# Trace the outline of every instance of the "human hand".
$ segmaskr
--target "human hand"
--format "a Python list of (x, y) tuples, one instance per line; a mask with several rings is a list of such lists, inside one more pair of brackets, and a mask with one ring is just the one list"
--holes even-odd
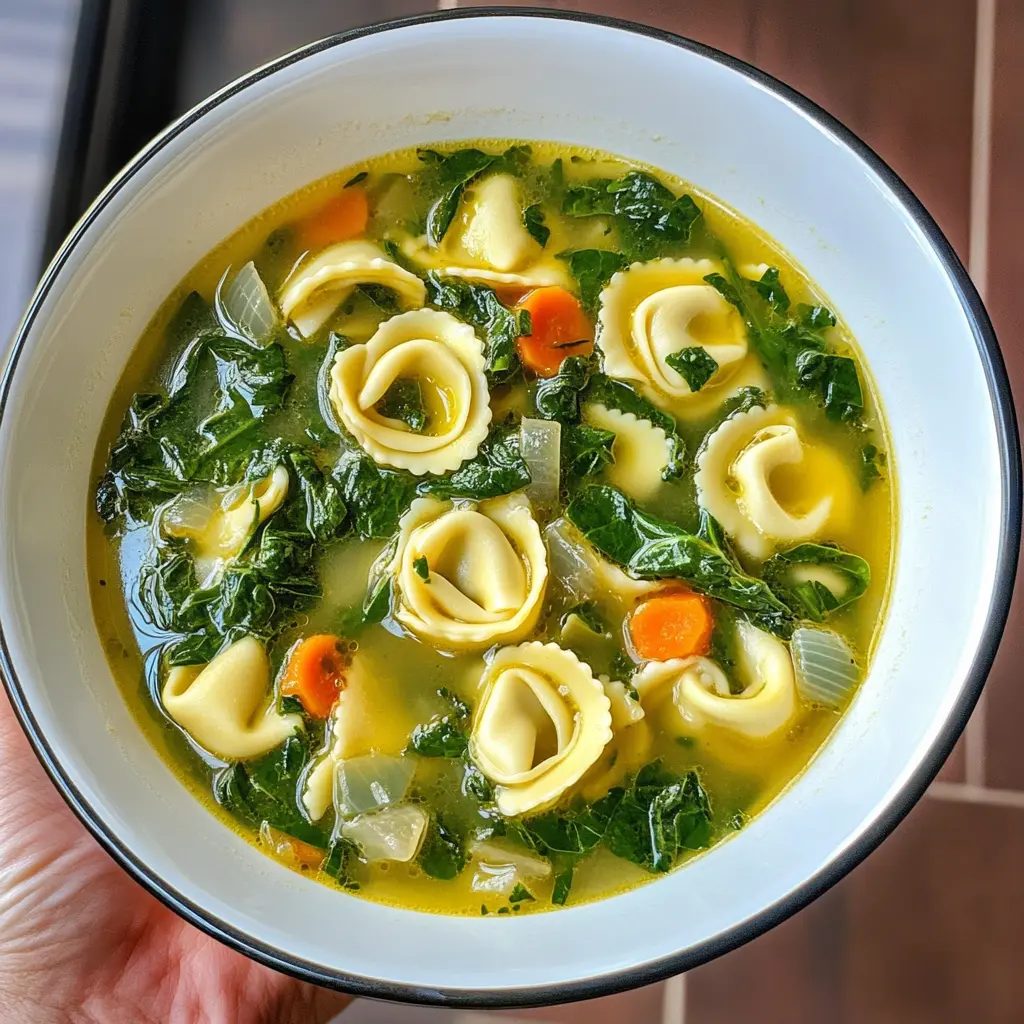
[(252, 962), (188, 925), (132, 881), (87, 833), (46, 778), (19, 727), (5, 695), (0, 692), (0, 763), (5, 767), (0, 789), (0, 1003), (2, 1020), (14, 1024), (306, 1024), (325, 1024), (348, 1003), (348, 997), (293, 980)]

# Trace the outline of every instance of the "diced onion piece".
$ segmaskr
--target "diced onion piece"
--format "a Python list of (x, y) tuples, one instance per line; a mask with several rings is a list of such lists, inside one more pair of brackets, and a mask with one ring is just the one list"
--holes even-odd
[(508, 866), (513, 868), (521, 879), (538, 879), (550, 876), (552, 869), (549, 862), (522, 849), (518, 849), (491, 839), (486, 840), (475, 840), (470, 844), (469, 851), (474, 859), (493, 868)]
[(518, 873), (512, 864), (494, 865), (484, 862), (476, 864), (476, 870), (471, 882), (472, 891), (496, 894), (502, 894), (510, 893), (514, 888), (518, 879)]
[(346, 759), (338, 763), (335, 792), (337, 814), (343, 818), (349, 818), (391, 804), (399, 803), (406, 795), (415, 770), (415, 765), (410, 759), (374, 754)]
[(521, 425), (520, 453), (530, 472), (531, 482), (527, 488), (527, 493), (531, 500), (539, 504), (554, 504), (558, 501), (560, 477), (560, 443), (561, 425), (557, 421), (523, 418)]
[(160, 519), (160, 524), (164, 531), (173, 536), (180, 536), (193, 531), (198, 532), (205, 528), (214, 512), (209, 493), (203, 489), (194, 489), (180, 495), (165, 506)]
[(408, 862), (415, 858), (421, 845), (428, 821), (426, 813), (419, 806), (407, 804), (396, 806), (390, 806), (362, 815), (342, 825), (340, 830), (343, 837), (357, 844), (363, 860), (370, 862), (385, 860)]
[(278, 316), (267, 289), (252, 261), (242, 267), (220, 299), (222, 289), (218, 289), (218, 311), (240, 330), (242, 334), (257, 342), (263, 342), (267, 340), (278, 324)]
[(804, 701), (836, 709), (843, 706), (859, 681), (861, 673), (850, 647), (840, 636), (828, 630), (800, 627), (793, 632), (791, 647), (797, 690)]
[(591, 557), (579, 539), (575, 528), (567, 519), (561, 518), (549, 524), (543, 532), (549, 555), (549, 567), (552, 578), (556, 579), (579, 603), (597, 593), (599, 588)]

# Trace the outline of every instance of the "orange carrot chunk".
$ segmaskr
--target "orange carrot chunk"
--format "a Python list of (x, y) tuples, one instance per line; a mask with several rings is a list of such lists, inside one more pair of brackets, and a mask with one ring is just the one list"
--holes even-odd
[(634, 648), (641, 658), (661, 661), (707, 654), (714, 622), (709, 602), (700, 595), (688, 592), (676, 592), (652, 597), (640, 605), (630, 618), (629, 629)]
[(293, 648), (286, 665), (281, 687), (281, 694), (297, 697), (311, 716), (323, 719), (328, 717), (344, 684), (346, 671), (350, 658), (346, 642), (334, 635), (318, 634), (307, 638)]
[(329, 201), (302, 223), (300, 231), (303, 245), (309, 249), (319, 249), (331, 244), (362, 236), (365, 231), (369, 216), (369, 205), (366, 193), (362, 188), (350, 187)]
[(559, 286), (548, 286), (532, 290), (519, 302), (518, 309), (529, 313), (532, 333), (518, 338), (517, 345), (524, 366), (539, 376), (548, 377), (556, 375), (564, 359), (573, 355), (589, 356), (593, 350), (594, 328), (574, 295)]

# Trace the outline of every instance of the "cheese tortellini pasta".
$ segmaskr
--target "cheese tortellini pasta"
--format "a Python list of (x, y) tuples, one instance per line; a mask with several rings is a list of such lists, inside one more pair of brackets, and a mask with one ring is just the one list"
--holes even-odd
[(663, 429), (632, 414), (609, 408), (597, 402), (585, 406), (583, 417), (586, 423), (596, 428), (613, 432), (616, 436), (612, 446), (613, 461), (604, 472), (608, 482), (637, 500), (646, 500), (659, 490), (663, 482), (662, 474), (669, 462), (668, 439)]
[(276, 711), (272, 700), (270, 663), (262, 644), (250, 635), (235, 642), (206, 665), (176, 666), (169, 670), (162, 692), (162, 701), (169, 716), (203, 749), (226, 760), (243, 760), (257, 757), (276, 747), (301, 727), (302, 717), (296, 714), (281, 715)]
[[(605, 373), (637, 384), (652, 401), (678, 416), (695, 419), (708, 414), (739, 387), (765, 384), (765, 376), (755, 356), (748, 352), (746, 328), (736, 309), (703, 278), (722, 269), (714, 260), (665, 259), (635, 264), (615, 274), (601, 294), (597, 343), (603, 354)], [(702, 347), (718, 366), (711, 378), (698, 392), (692, 391), (686, 379), (666, 361), (668, 357), (692, 347)]]
[(729, 679), (716, 661), (701, 656), (648, 663), (634, 676), (634, 685), (645, 707), (655, 708), (669, 700), (685, 732), (698, 731), (709, 725), (729, 730), (749, 739), (761, 740), (774, 736), (787, 727), (797, 710), (797, 694), (791, 657), (781, 640), (741, 620), (737, 625), (739, 654), (737, 683), (743, 688), (734, 694)]
[(403, 246), (404, 253), (416, 263), (439, 271), (443, 276), (458, 277), (492, 287), (530, 288), (553, 285), (569, 285), (564, 265), (553, 256), (545, 256), (545, 251), (526, 229), (523, 219), (523, 203), (517, 180), (509, 174), (491, 174), (472, 184), (452, 224), (438, 249), (428, 248), (426, 239), (416, 240), (406, 237)]
[[(356, 345), (338, 353), (331, 374), (330, 399), (341, 422), (378, 464), (409, 470), (416, 475), (439, 474), (458, 468), (465, 460), (473, 458), (487, 434), (491, 418), (488, 385), (484, 370), (483, 345), (471, 327), (445, 312), (423, 309), (398, 315), (385, 322), (365, 345)], [(418, 383), (427, 413), (427, 425), (422, 432), (413, 431), (405, 422), (385, 416), (375, 408), (395, 382), (409, 380)]]
[(480, 682), (481, 695), (470, 739), (470, 754), (480, 771), (496, 785), (495, 798), (500, 813), (512, 816), (538, 810), (558, 800), (597, 760), (612, 736), (610, 702), (600, 681), (573, 654), (554, 645), (534, 642), (499, 650), (488, 665)]
[(426, 303), (426, 288), (420, 279), (391, 260), (376, 243), (364, 240), (341, 242), (324, 250), (295, 272), (287, 281), (279, 299), (282, 315), (291, 321), (304, 337), (309, 337), (321, 328), (358, 285), (372, 284), (392, 289), (405, 308), (418, 308)]
[[(809, 446), (792, 413), (776, 405), (738, 413), (725, 420), (705, 441), (697, 457), (697, 471), (694, 478), (700, 505), (713, 515), (741, 550), (754, 558), (766, 558), (778, 544), (810, 540), (822, 534), (826, 527), (845, 528), (853, 498), (851, 474), (834, 453), (822, 445)], [(783, 479), (778, 471), (788, 469), (790, 474)]]
[(457, 506), (430, 498), (416, 499), (401, 521), (397, 550), (392, 567), (395, 583), (395, 618), (418, 638), (450, 650), (471, 650), (518, 640), (533, 630), (541, 610), (548, 576), (547, 552), (528, 500), (521, 493), (482, 502), (475, 508)]
[(189, 540), (198, 579), (203, 583), (219, 571), (224, 564), (241, 553), (259, 525), (280, 508), (288, 495), (290, 480), (289, 471), (280, 464), (267, 477), (252, 483), (232, 488), (221, 496), (220, 502), (212, 509), (202, 500), (190, 495), (183, 496), (166, 508), (160, 520), (164, 535)]

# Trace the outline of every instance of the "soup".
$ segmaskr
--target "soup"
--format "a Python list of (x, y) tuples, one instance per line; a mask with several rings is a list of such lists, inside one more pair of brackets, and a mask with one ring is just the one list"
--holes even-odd
[(485, 144), (390, 154), (316, 183), (262, 214), (197, 265), (147, 328), (112, 403), (96, 455), (96, 513), (90, 513), (89, 559), (96, 622), (127, 702), (182, 781), (223, 821), (290, 867), (361, 896), (419, 910), (473, 915), (530, 913), (606, 896), (675, 868), (742, 828), (795, 778), (826, 739), (864, 676), (883, 612), (892, 546), (894, 490), (879, 411), (851, 336), (804, 273), (751, 223), (694, 187), (622, 159), (552, 143)]

